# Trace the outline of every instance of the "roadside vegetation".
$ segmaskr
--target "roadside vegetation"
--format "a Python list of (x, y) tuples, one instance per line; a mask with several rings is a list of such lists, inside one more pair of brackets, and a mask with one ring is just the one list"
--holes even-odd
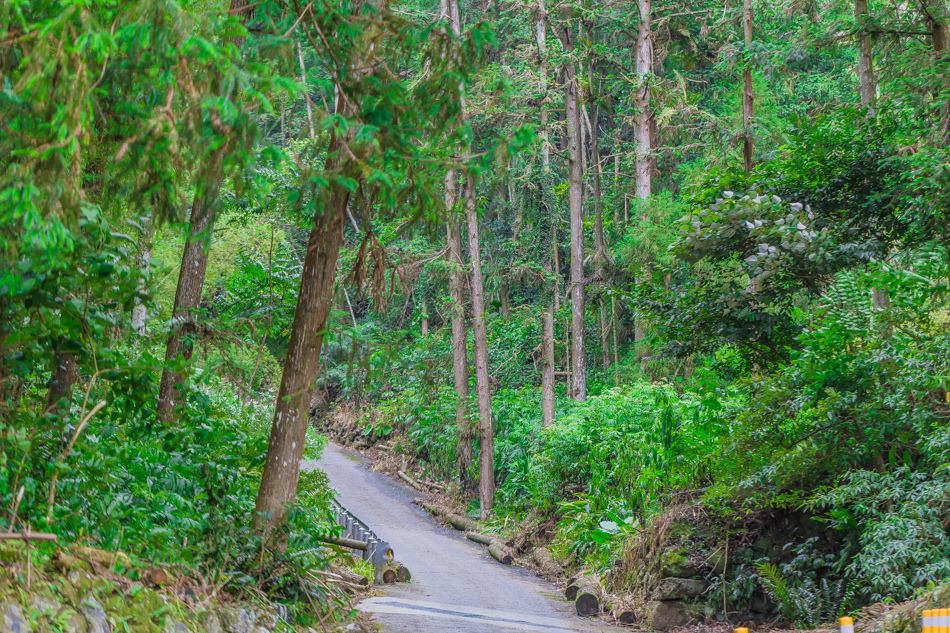
[(300, 460), (315, 459), (329, 436), (371, 451), (380, 467), (434, 483), (441, 500), (505, 541), (525, 565), (539, 547), (552, 556), (555, 581), (591, 573), (612, 601), (605, 614), (633, 613), (645, 627), (734, 620), (813, 629), (849, 612), (875, 617), (950, 582), (950, 245), (948, 241), (950, 92), (946, 2), (709, 3), (380, 2), (64, 2), (6, 2), (0, 18), (0, 531), (57, 538), (2, 548), (3, 587), (82, 568), (161, 590), (151, 571), (167, 569), (200, 600), (216, 595), (281, 616), (270, 628), (346, 623), (353, 619), (351, 587), (325, 580), (344, 567), (369, 575), (367, 566), (325, 543), (340, 534), (328, 507), (333, 493), (321, 471), (299, 471)]

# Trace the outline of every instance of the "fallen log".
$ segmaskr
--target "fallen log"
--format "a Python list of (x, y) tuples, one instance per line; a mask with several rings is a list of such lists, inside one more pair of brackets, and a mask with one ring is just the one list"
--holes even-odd
[(549, 550), (543, 547), (538, 547), (533, 550), (533, 558), (540, 569), (545, 576), (559, 576), (563, 574), (563, 569), (557, 564)]
[(578, 615), (583, 616), (591, 616), (598, 615), (600, 611), (600, 603), (602, 595), (602, 588), (599, 576), (595, 574), (585, 574), (577, 579), (577, 592), (575, 600), (575, 608)]
[(472, 520), (460, 515), (454, 514), (448, 514), (445, 519), (456, 529), (460, 531), (470, 531), (477, 527), (477, 524)]
[(401, 564), (396, 567), (396, 576), (398, 582), (408, 583), (411, 579), (411, 574), (408, 569), (408, 568)]
[(383, 571), (382, 576), (383, 582), (386, 584), (391, 584), (397, 582), (397, 574), (395, 570), (387, 568)]
[(423, 491), (422, 485), (413, 479), (401, 470), (397, 470), (397, 475), (404, 481), (413, 488), (420, 491)]
[(339, 546), (362, 551), (368, 551), (368, 543), (344, 537), (338, 537), (334, 538), (317, 536), (318, 540), (327, 543)]
[(487, 546), (498, 539), (491, 537), (491, 536), (476, 532), (466, 532), (466, 537), (470, 540)]
[(504, 565), (511, 565), (513, 561), (513, 557), (505, 545), (500, 541), (492, 541), (488, 548), (490, 555), (496, 560)]
[(420, 498), (413, 501), (420, 505), (428, 512), (437, 516), (441, 516), (447, 513), (444, 507), (432, 502), (427, 499)]
[(565, 590), (565, 598), (570, 601), (574, 601), (576, 598), (578, 590), (578, 586), (576, 583), (576, 577), (572, 577), (568, 580), (568, 584)]
[(0, 533), (0, 540), (13, 540), (36, 541), (57, 541), (57, 535), (49, 533), (29, 532), (25, 532), (23, 533)]
[(637, 621), (636, 612), (631, 610), (624, 610), (619, 613), (617, 617), (618, 622), (621, 624), (631, 625), (636, 624)]
[(360, 574), (355, 573), (345, 569), (339, 569), (337, 572), (344, 581), (361, 586), (367, 586), (369, 582), (368, 578)]

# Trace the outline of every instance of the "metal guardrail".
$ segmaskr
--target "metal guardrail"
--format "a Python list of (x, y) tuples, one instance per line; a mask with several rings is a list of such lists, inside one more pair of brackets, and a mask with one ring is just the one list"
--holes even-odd
[(343, 527), (343, 537), (365, 542), (368, 546), (366, 550), (361, 552), (363, 560), (368, 560), (375, 568), (375, 584), (382, 584), (382, 574), (387, 563), (393, 556), (392, 549), (388, 542), (384, 541), (370, 529), (368, 525), (361, 520), (334, 499), (330, 503), (330, 508), (334, 514), (336, 523)]

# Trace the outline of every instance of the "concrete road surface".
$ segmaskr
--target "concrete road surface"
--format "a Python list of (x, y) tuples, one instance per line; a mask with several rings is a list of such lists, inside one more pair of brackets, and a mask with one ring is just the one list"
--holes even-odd
[(365, 467), (361, 456), (329, 443), (320, 462), (312, 463), (326, 472), (341, 504), (365, 523), (392, 546), (396, 558), (410, 569), (411, 583), (385, 585), (378, 590), (379, 595), (364, 600), (358, 608), (373, 615), (385, 633), (483, 633), (496, 631), (561, 632), (619, 632), (624, 629), (607, 626), (595, 620), (579, 618), (573, 613), (573, 604), (568, 602), (550, 585), (521, 568), (504, 566), (491, 559), (485, 547), (467, 540), (462, 533), (441, 526), (422, 509), (410, 503), (419, 493)]

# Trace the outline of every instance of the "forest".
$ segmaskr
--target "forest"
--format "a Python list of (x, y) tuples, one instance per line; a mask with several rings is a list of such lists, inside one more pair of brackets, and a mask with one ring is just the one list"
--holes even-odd
[[(251, 633), (197, 621), (195, 603), (276, 608), (273, 630), (331, 630), (364, 621), (353, 586), (373, 569), (331, 542), (346, 537), (333, 515), (334, 483), (320, 467), (323, 454), (345, 444), (377, 471), (432, 495), (446, 516), (459, 516), (559, 587), (595, 577), (601, 621), (649, 628), (756, 626), (759, 630), (827, 627), (851, 615), (869, 632), (920, 633), (920, 610), (950, 606), (950, 281), (950, 44), (947, 0), (431, 0), (4, 0), (0, 8), (0, 534), (0, 604), (19, 603), (28, 627), (57, 633), (168, 632), (190, 631)], [(95, 595), (110, 622), (102, 630), (76, 596), (73, 611), (35, 607), (31, 586), (46, 596)], [(66, 590), (74, 569), (103, 585)]]

